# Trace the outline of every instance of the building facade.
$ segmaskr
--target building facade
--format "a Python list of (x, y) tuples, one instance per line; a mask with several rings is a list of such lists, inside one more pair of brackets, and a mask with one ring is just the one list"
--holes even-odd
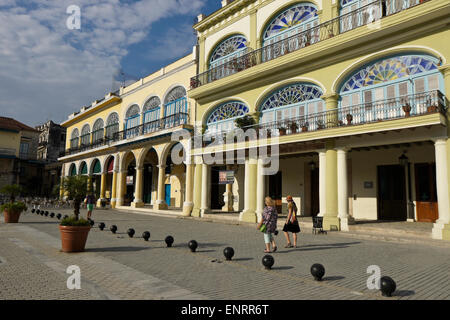
[(33, 128), (26, 125), (14, 119), (6, 117), (0, 117), (0, 188), (6, 185), (17, 184), (21, 186), (25, 194), (35, 195), (39, 195), (41, 190), (41, 181), (43, 166), (41, 162), (37, 161), (37, 152), (39, 137), (39, 132)]
[[(111, 207), (141, 209), (149, 208), (160, 210), (171, 208), (184, 209), (188, 214), (192, 208), (192, 165), (183, 163), (183, 150), (193, 130), (193, 119), (195, 119), (195, 103), (188, 95), (190, 77), (196, 74), (197, 66), (194, 53), (180, 59), (156, 72), (99, 100), (71, 115), (61, 125), (67, 129), (66, 150), (65, 156), (58, 159), (63, 163), (63, 176), (87, 175), (99, 204), (109, 203)], [(185, 135), (186, 139), (180, 141), (172, 137), (179, 133)], [(172, 155), (176, 155), (179, 159), (175, 161)], [(61, 189), (61, 197), (65, 191)]]
[(49, 198), (55, 196), (55, 187), (57, 187), (60, 182), (61, 171), (62, 169), (62, 164), (57, 161), (59, 157), (64, 156), (66, 140), (66, 129), (50, 120), (43, 124), (34, 128), (40, 132), (39, 137), (39, 141), (37, 151), (37, 160), (43, 163), (44, 166), (42, 174), (42, 180), (41, 184), (42, 188), (42, 195), (43, 195)]
[[(203, 142), (194, 144), (193, 155), (195, 162), (193, 215), (199, 216), (212, 210), (239, 211), (241, 220), (255, 222), (261, 215), (266, 194), (275, 199), (280, 210), (286, 211), (286, 195), (292, 195), (303, 216), (323, 216), (325, 229), (346, 230), (353, 220), (433, 221), (433, 238), (450, 239), (449, 170), (450, 152), (448, 102), (450, 87), (450, 41), (449, 19), (450, 3), (445, 0), (318, 0), (304, 1), (282, 0), (238, 0), (222, 2), (223, 7), (207, 17), (200, 15), (194, 27), (198, 35), (199, 72), (190, 82), (189, 96), (197, 102), (196, 122), (201, 130), (196, 130), (196, 137)], [(243, 141), (227, 140), (231, 132), (237, 132), (235, 120), (249, 114), (254, 120), (257, 135)], [(261, 146), (268, 147), (277, 157), (279, 170), (274, 174), (266, 174), (266, 157), (260, 155)], [(209, 161), (212, 156), (238, 153), (242, 155), (233, 162)], [(219, 176), (224, 171), (234, 172), (234, 183), (221, 186)]]

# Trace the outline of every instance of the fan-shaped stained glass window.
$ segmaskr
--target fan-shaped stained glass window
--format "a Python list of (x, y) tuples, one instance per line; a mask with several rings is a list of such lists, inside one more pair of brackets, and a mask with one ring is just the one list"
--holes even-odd
[(211, 56), (210, 62), (212, 63), (218, 60), (228, 56), (234, 53), (235, 52), (240, 51), (246, 48), (247, 48), (247, 42), (246, 38), (240, 35), (236, 35), (230, 37), (223, 41), (216, 47)]
[(86, 175), (88, 172), (86, 163), (83, 161), (80, 166), (80, 167), (79, 171), (81, 175)]
[(291, 28), (299, 26), (311, 19), (317, 17), (317, 10), (315, 6), (311, 4), (307, 3), (299, 3), (293, 6), (292, 6), (285, 10), (272, 20), (266, 29), (263, 38), (265, 40), (285, 31)]
[(104, 123), (102, 119), (97, 119), (94, 124), (93, 129), (93, 131), (97, 131), (98, 130), (103, 129), (104, 125)]
[(167, 95), (165, 99), (164, 104), (166, 104), (182, 98), (186, 96), (186, 90), (182, 87), (180, 86), (176, 86), (178, 87), (173, 88)]
[(81, 134), (82, 136), (90, 133), (90, 126), (87, 124), (85, 124), (82, 129)]
[(263, 111), (284, 106), (289, 105), (297, 104), (308, 100), (319, 99), (323, 95), (322, 91), (319, 87), (312, 85), (299, 83), (295, 84), (289, 85), (278, 90), (271, 94), (264, 102), (261, 106), (259, 110)]
[(77, 174), (76, 167), (74, 164), (72, 164), (69, 171), (69, 175), (71, 176), (75, 176)]
[(138, 105), (135, 104), (128, 108), (127, 112), (126, 113), (126, 118), (130, 118), (135, 116), (139, 114), (140, 113), (140, 109)]
[(77, 128), (73, 130), (71, 136), (72, 139), (79, 137), (79, 132)]
[(249, 112), (249, 110), (247, 106), (241, 102), (235, 101), (231, 101), (233, 102), (228, 102), (221, 105), (214, 110), (208, 118), (207, 123), (208, 124), (212, 123), (242, 116)]
[(389, 58), (370, 64), (354, 73), (343, 85), (340, 92), (345, 92), (354, 90), (373, 85), (384, 83), (402, 78), (408, 77), (417, 74), (433, 70), (437, 70), (437, 63), (430, 57), (411, 55), (403, 55)]
[(118, 114), (114, 112), (115, 113), (110, 114), (107, 119), (107, 126), (113, 125), (114, 124), (119, 123), (119, 118)]
[(148, 101), (144, 104), (143, 111), (144, 112), (158, 108), (161, 104), (161, 100), (156, 96), (154, 96), (147, 100)]

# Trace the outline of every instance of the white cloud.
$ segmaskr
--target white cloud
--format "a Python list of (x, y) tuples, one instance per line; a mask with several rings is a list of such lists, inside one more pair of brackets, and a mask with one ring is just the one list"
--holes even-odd
[[(197, 14), (206, 0), (144, 0), (126, 3), (118, 0), (100, 0), (93, 3), (88, 0), (55, 0), (42, 2), (37, 0), (20, 1), (10, 0), (0, 0), (0, 115), (11, 116), (30, 125), (34, 125), (49, 119), (60, 122), (66, 119), (68, 115), (94, 100), (100, 98), (110, 90), (114, 71), (120, 67), (119, 62), (128, 52), (127, 47), (145, 39), (153, 24), (161, 18), (182, 14)], [(182, 49), (175, 45), (186, 38), (187, 33), (193, 34), (190, 26), (181, 30), (168, 29), (170, 40), (164, 43), (160, 42), (156, 50), (162, 50), (165, 45), (174, 58)], [(81, 30), (69, 30), (66, 26), (66, 21), (69, 16), (66, 12), (66, 8), (73, 3), (81, 8)]]

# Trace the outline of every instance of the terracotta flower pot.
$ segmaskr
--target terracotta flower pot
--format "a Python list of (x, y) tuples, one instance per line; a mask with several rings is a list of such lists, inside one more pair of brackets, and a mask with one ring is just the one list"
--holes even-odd
[(62, 249), (63, 252), (80, 252), (84, 251), (86, 242), (87, 240), (88, 234), (91, 228), (90, 226), (60, 226), (59, 227), (61, 235)]
[(14, 211), (10, 212), (6, 210), (4, 210), (4, 222), (7, 223), (18, 223), (21, 212), (16, 212)]

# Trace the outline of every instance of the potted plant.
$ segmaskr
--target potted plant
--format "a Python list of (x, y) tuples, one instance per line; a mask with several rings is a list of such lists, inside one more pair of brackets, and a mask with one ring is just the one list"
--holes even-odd
[(409, 103), (407, 101), (402, 107), (402, 108), (405, 113), (405, 117), (409, 117), (410, 115), (411, 107)]
[(236, 119), (235, 122), (236, 126), (239, 128), (244, 130), (245, 132), (250, 127), (255, 125), (255, 119), (252, 117), (248, 115), (243, 115), (245, 116)]
[(304, 132), (308, 131), (309, 124), (308, 122), (304, 122), (302, 125), (302, 132)]
[(87, 238), (91, 227), (89, 221), (81, 218), (79, 218), (80, 210), (80, 206), (87, 193), (90, 192), (88, 185), (88, 178), (85, 176), (71, 176), (63, 178), (63, 187), (68, 196), (68, 198), (73, 200), (74, 212), (73, 216), (63, 219), (59, 227), (61, 236), (62, 246), (62, 252), (79, 252), (84, 250)]
[(351, 114), (347, 114), (346, 116), (347, 124), (350, 125), (352, 123), (353, 117)]
[(279, 133), (281, 137), (282, 136), (286, 134), (286, 127), (282, 126), (277, 129), (279, 129)]
[(290, 123), (291, 134), (292, 133), (296, 133), (298, 128), (298, 124), (297, 123), (293, 121), (293, 122)]
[(22, 212), (27, 210), (26, 205), (22, 202), (18, 201), (17, 203), (14, 199), (20, 194), (22, 190), (19, 185), (5, 185), (0, 191), (0, 193), (7, 194), (10, 198), (10, 202), (5, 204), (1, 205), (0, 212), (3, 212), (4, 216), (5, 223), (18, 223), (20, 216)]
[(322, 120), (317, 120), (316, 122), (318, 129), (324, 129), (325, 127), (324, 121)]

